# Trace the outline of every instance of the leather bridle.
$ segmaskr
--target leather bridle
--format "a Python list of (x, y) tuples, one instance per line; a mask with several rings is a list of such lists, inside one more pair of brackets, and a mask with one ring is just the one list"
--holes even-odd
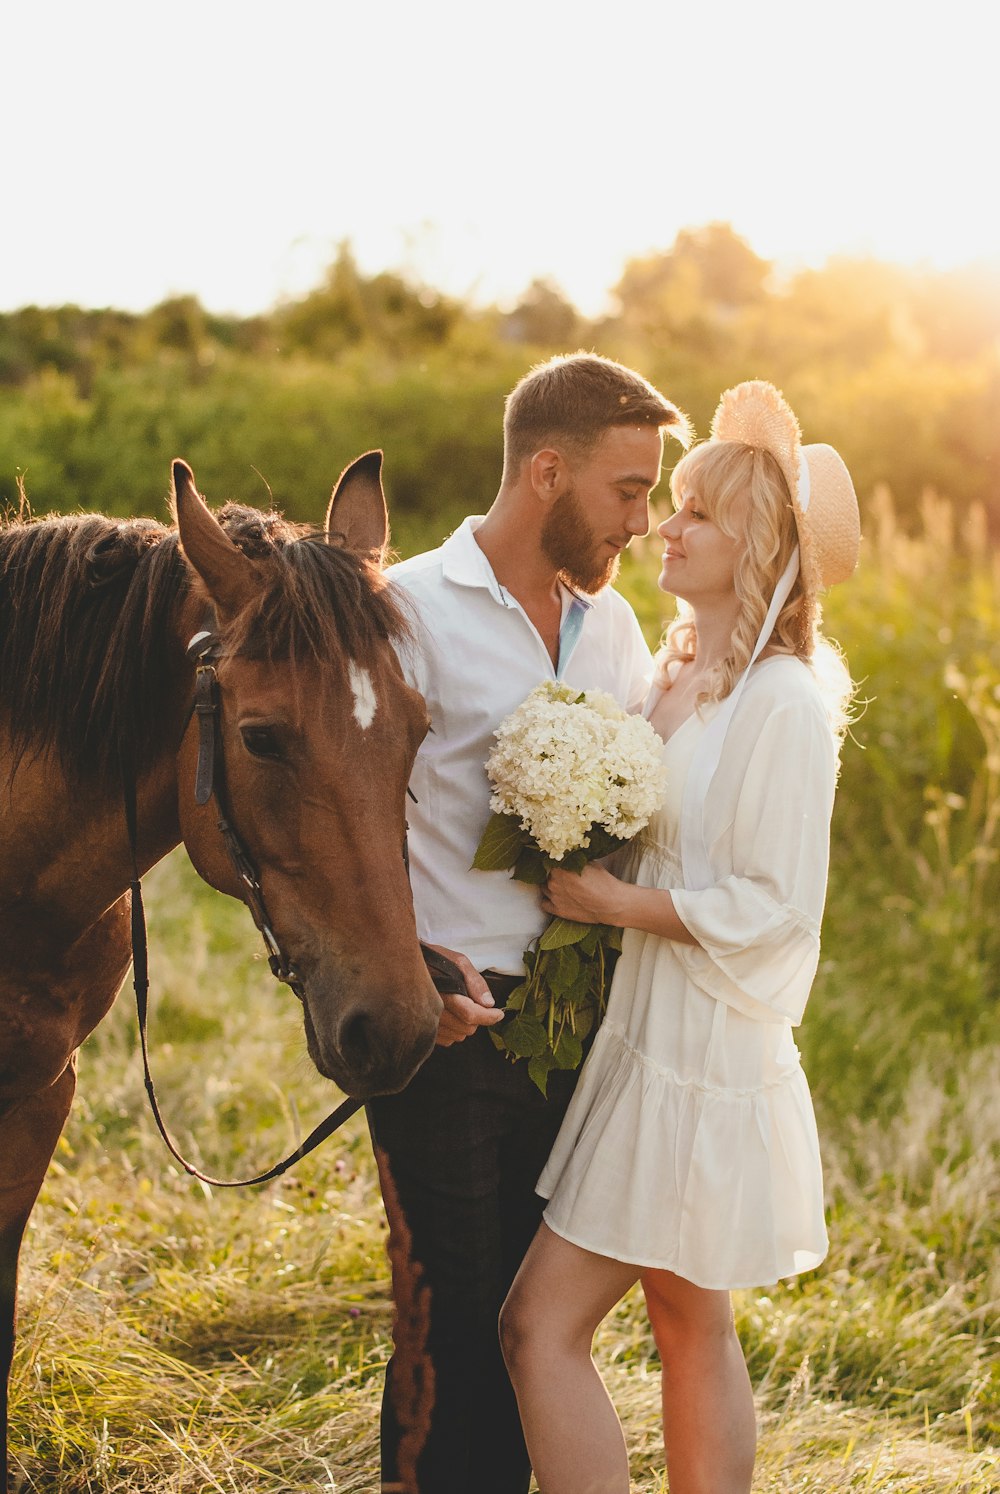
[(234, 870), (243, 886), (242, 896), (266, 947), (269, 967), (276, 979), (288, 985), (301, 1002), (305, 1000), (303, 984), (291, 961), (286, 957), (272, 929), (256, 865), (251, 854), (231, 822), (227, 810), (224, 761), (220, 730), (220, 692), (216, 665), (219, 655), (218, 638), (211, 630), (203, 629), (194, 635), (187, 646), (187, 653), (196, 663), (195, 691), (193, 713), (198, 723), (198, 754), (195, 781), (195, 803), (204, 807), (214, 796), (218, 827)]
[[(196, 664), (194, 700), (188, 722), (194, 715), (198, 724), (198, 753), (194, 792), (196, 804), (203, 806), (214, 799), (219, 830), (242, 888), (243, 898), (264, 941), (269, 966), (274, 977), (289, 986), (300, 1001), (304, 1001), (304, 986), (292, 962), (286, 957), (271, 925), (255, 861), (228, 817), (224, 763), (219, 726), (221, 719), (220, 689), (215, 665), (220, 653), (217, 634), (206, 628), (192, 636), (186, 651)], [(264, 1172), (246, 1179), (222, 1180), (203, 1173), (183, 1156), (169, 1133), (161, 1115), (149, 1063), (148, 1038), (148, 942), (138, 863), (136, 785), (134, 772), (122, 765), (123, 797), (132, 868), (131, 891), (131, 929), (133, 979), (146, 1091), (156, 1126), (169, 1152), (188, 1174), (211, 1186), (224, 1188), (258, 1185), (275, 1179), (316, 1148), (364, 1105), (364, 1100), (348, 1098), (341, 1102), (288, 1157)], [(453, 961), (421, 943), (421, 952), (439, 994), (465, 991), (464, 979)], [(407, 845), (404, 835), (403, 854), (408, 869)]]

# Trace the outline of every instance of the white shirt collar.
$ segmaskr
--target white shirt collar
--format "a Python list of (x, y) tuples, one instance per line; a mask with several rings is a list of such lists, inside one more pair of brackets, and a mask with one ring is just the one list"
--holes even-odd
[(498, 602), (505, 605), (500, 586), (485, 554), (475, 539), (474, 532), (482, 522), (484, 515), (468, 516), (458, 528), (444, 542), (441, 548), (443, 576), (458, 585), (486, 588)]

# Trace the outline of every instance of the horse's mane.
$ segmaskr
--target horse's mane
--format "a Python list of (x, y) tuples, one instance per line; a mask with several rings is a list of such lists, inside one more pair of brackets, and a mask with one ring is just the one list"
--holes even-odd
[[(175, 718), (177, 691), (185, 667), (184, 645), (172, 624), (176, 609), (197, 582), (180, 551), (177, 531), (150, 519), (115, 520), (102, 515), (84, 514), (5, 523), (0, 528), (0, 713), (9, 733), (16, 765), (26, 754), (51, 749), (71, 783), (95, 782), (109, 792), (117, 792), (123, 765), (138, 776), (168, 747), (177, 746), (184, 722)], [(260, 659), (329, 660), (345, 654), (363, 664), (384, 641), (405, 634), (405, 621), (375, 565), (357, 553), (279, 515), (230, 503), (217, 516), (233, 542), (258, 564), (263, 580), (260, 596), (221, 635), (222, 648)]]

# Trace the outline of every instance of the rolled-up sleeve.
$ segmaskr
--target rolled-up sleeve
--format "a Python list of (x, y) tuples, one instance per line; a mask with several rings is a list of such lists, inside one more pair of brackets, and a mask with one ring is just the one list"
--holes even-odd
[[(709, 853), (712, 864), (721, 868), (718, 882), (702, 890), (676, 889), (672, 894), (677, 914), (698, 944), (675, 943), (675, 953), (694, 985), (750, 1017), (761, 1020), (800, 1023), (818, 963), (829, 856), (829, 831), (837, 769), (836, 743), (819, 701), (796, 698), (771, 710), (761, 725), (749, 754), (725, 751), (710, 793), (714, 802), (731, 800), (734, 765), (743, 778), (735, 787), (735, 816), (716, 836)], [(730, 730), (739, 730), (738, 715)]]

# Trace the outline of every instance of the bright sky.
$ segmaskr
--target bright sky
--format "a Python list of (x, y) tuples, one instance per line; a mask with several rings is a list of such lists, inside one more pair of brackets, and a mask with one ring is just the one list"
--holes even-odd
[(0, 38), (4, 67), (0, 145), (0, 308), (67, 302), (144, 309), (170, 294), (193, 292), (212, 310), (250, 313), (315, 285), (340, 240), (348, 237), (365, 272), (402, 267), (437, 288), (479, 300), (513, 301), (534, 276), (551, 276), (586, 313), (596, 313), (629, 257), (669, 247), (679, 229), (728, 220), (759, 253), (788, 268), (848, 252), (944, 267), (1000, 257), (997, 8), (980, 0), (755, 0), (632, 0), (628, 5), (564, 0), (409, 0), (170, 0), (24, 0), (4, 7)]

